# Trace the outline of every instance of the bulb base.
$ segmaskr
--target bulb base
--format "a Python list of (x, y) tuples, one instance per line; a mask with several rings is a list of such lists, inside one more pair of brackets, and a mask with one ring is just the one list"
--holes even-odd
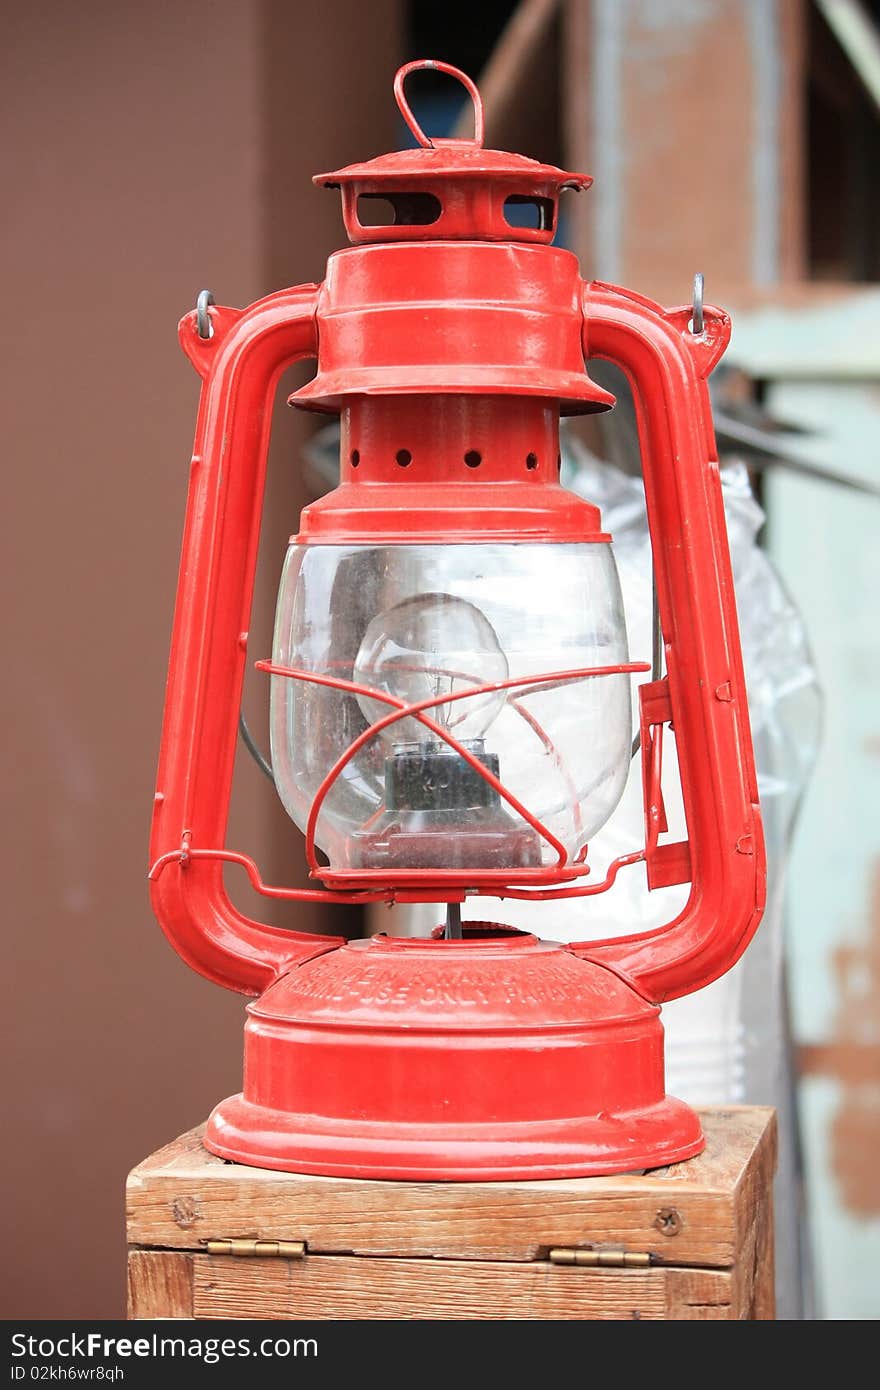
[[(541, 867), (541, 842), (535, 830), (508, 812), (497, 790), (457, 753), (441, 742), (399, 745), (385, 763), (385, 812), (369, 829), (355, 833), (348, 842), (349, 863), (353, 868), (394, 871), (403, 869), (474, 870), (517, 870)], [(494, 776), (499, 777), (499, 756), (486, 753), (482, 738), (463, 743)]]
[(353, 869), (398, 871), (428, 869), (442, 872), (504, 870), (515, 876), (517, 870), (539, 868), (541, 864), (540, 840), (531, 827), (516, 821), (500, 807), (467, 811), (465, 820), (450, 811), (387, 812), (370, 831), (351, 836), (348, 845), (348, 861)]

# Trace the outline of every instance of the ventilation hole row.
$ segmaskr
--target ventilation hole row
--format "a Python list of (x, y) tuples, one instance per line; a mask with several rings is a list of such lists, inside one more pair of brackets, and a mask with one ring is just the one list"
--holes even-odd
[[(464, 455), (464, 463), (469, 468), (474, 469), (480, 466), (482, 462), (482, 456), (478, 450), (468, 450)], [(403, 468), (408, 467), (412, 461), (412, 453), (406, 449), (399, 449), (395, 456), (397, 464)], [(530, 471), (537, 469), (539, 460), (535, 453), (531, 452), (526, 456), (526, 468)], [(358, 449), (353, 449), (350, 454), (350, 463), (353, 468), (357, 468), (360, 463), (360, 453)], [(558, 457), (556, 466), (561, 467), (561, 461)]]

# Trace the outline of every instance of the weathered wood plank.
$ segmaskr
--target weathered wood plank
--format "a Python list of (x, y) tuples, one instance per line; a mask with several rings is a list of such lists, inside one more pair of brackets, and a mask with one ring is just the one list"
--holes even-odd
[(734, 1278), (732, 1272), (700, 1269), (670, 1269), (661, 1271), (665, 1278), (666, 1302), (665, 1312), (661, 1315), (667, 1320), (712, 1320), (733, 1319), (737, 1316), (733, 1300), (735, 1289)]
[(735, 1291), (736, 1317), (750, 1319), (773, 1319), (775, 1315), (775, 1278), (773, 1210), (773, 1181), (777, 1159), (777, 1121), (774, 1113), (770, 1118), (755, 1150), (752, 1161), (738, 1177), (735, 1187), (734, 1201), (736, 1234)]
[(757, 1194), (752, 1213), (752, 1222), (742, 1241), (733, 1270), (734, 1278), (733, 1302), (735, 1310), (733, 1315), (741, 1319), (758, 1320), (771, 1320), (775, 1318), (775, 1281), (772, 1173), (763, 1193)]
[(767, 1199), (759, 1208), (756, 1220), (757, 1230), (751, 1307), (748, 1316), (755, 1320), (774, 1320), (776, 1315), (775, 1239), (774, 1212), (771, 1183)]
[(130, 1244), (199, 1250), (211, 1236), (306, 1240), (311, 1252), (442, 1257), (448, 1259), (534, 1261), (555, 1245), (592, 1245), (650, 1252), (665, 1264), (728, 1268), (733, 1265), (774, 1150), (773, 1111), (764, 1107), (732, 1107), (700, 1112), (708, 1142), (706, 1152), (688, 1162), (641, 1175), (534, 1182), (470, 1183), (401, 1183), (310, 1177), (228, 1164), (206, 1152), (196, 1129), (154, 1154), (131, 1173), (128, 1185), (128, 1237)]
[(502, 1320), (529, 1319), (649, 1320), (730, 1318), (732, 1279), (730, 1272), (714, 1270), (668, 1270), (660, 1268), (611, 1270), (557, 1267), (546, 1262), (524, 1263), (409, 1259), (367, 1259), (344, 1256), (307, 1257), (304, 1261), (194, 1256), (194, 1313), (199, 1319), (347, 1319)]
[(128, 1319), (193, 1318), (193, 1264), (195, 1257), (188, 1253), (169, 1251), (130, 1250), (128, 1257)]

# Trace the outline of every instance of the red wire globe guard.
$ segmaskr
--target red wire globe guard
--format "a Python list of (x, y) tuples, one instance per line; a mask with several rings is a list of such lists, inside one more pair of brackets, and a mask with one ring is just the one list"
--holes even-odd
[[(320, 178), (342, 188), (347, 227), (358, 244), (330, 258), (326, 282), (276, 293), (242, 311), (213, 306), (210, 338), (200, 336), (195, 312), (180, 322), (181, 344), (203, 378), (181, 559), (151, 843), (150, 878), (154, 914), (179, 954), (207, 979), (258, 998), (248, 1009), (244, 1091), (215, 1109), (204, 1142), (227, 1159), (297, 1171), (395, 1178), (543, 1177), (640, 1169), (689, 1157), (703, 1146), (694, 1112), (665, 1095), (659, 1003), (707, 985), (733, 965), (757, 928), (765, 897), (765, 861), (727, 538), (706, 380), (729, 340), (729, 319), (706, 307), (702, 333), (692, 332), (690, 308), (668, 310), (618, 287), (580, 281), (574, 256), (550, 245), (559, 191), (590, 180), (482, 147), (479, 140), (434, 142)], [(272, 404), (279, 376), (294, 361), (317, 356), (318, 374), (294, 399), (309, 408), (340, 411), (343, 437), (342, 486), (305, 510), (300, 539), (307, 543), (384, 543), (494, 539), (606, 541), (597, 512), (558, 486), (555, 469), (557, 414), (607, 408), (612, 399), (585, 375), (585, 357), (614, 361), (628, 376), (636, 403), (667, 676), (639, 687), (646, 843), (612, 863), (602, 883), (581, 883), (588, 872), (481, 763), (475, 769), (554, 847), (557, 862), (517, 874), (322, 869), (313, 843), (321, 797), (354, 749), (340, 757), (313, 806), (307, 842), (314, 889), (269, 888), (251, 859), (225, 846)], [(624, 866), (645, 861), (649, 887), (691, 882), (687, 905), (667, 926), (618, 939), (562, 945), (500, 928), (473, 928), (463, 941), (374, 939), (357, 943), (274, 928), (244, 916), (231, 902), (222, 879), (225, 862), (242, 864), (256, 889), (271, 897), (327, 902), (460, 901), (470, 892), (548, 900), (606, 892)], [(500, 439), (512, 460), (541, 439), (538, 476), (462, 483), (446, 469), (444, 449), (456, 453), (456, 434)], [(361, 227), (359, 197), (428, 188), (441, 210), (436, 225)], [(688, 840), (667, 844), (660, 780), (663, 728), (674, 724)], [(532, 195), (551, 225), (522, 231), (504, 222), (509, 192)], [(393, 462), (403, 427), (430, 466), (415, 479)], [(431, 718), (430, 707), (398, 704), (380, 724), (415, 715), (472, 760)], [(356, 442), (381, 460), (365, 484), (347, 463)], [(603, 677), (595, 670), (547, 673), (536, 682)], [(260, 664), (279, 675), (314, 680), (321, 676)]]

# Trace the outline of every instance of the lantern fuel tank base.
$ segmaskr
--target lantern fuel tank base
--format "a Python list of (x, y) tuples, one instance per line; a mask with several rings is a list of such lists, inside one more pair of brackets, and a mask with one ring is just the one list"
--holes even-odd
[(495, 1124), (463, 1128), (450, 1124), (431, 1126), (402, 1125), (389, 1132), (374, 1122), (355, 1123), (334, 1133), (315, 1117), (256, 1107), (239, 1095), (222, 1102), (211, 1115), (204, 1139), (205, 1147), (221, 1158), (250, 1166), (307, 1174), (368, 1179), (431, 1181), (491, 1181), (598, 1176), (642, 1171), (689, 1159), (704, 1150), (704, 1140), (698, 1117), (682, 1102), (669, 1097), (642, 1112), (589, 1117), (550, 1124), (524, 1123), (508, 1128)]
[(224, 1100), (211, 1115), (203, 1141), (211, 1152), (242, 1164), (304, 1173), (399, 1180), (490, 1180), (590, 1176), (655, 1168), (696, 1155), (704, 1143), (698, 1118), (688, 1106), (664, 1094), (663, 1031), (658, 1009), (615, 971), (576, 955), (562, 944), (491, 926), (476, 930), (459, 941), (379, 937), (345, 944), (305, 962), (274, 983), (247, 1011), (244, 1094)]

